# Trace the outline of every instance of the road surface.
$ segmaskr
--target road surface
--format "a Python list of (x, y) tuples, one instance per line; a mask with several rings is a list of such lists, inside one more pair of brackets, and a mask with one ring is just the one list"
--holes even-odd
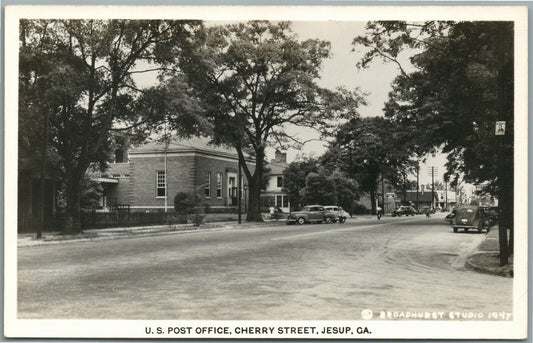
[(495, 311), (512, 312), (512, 279), (481, 274), (464, 269), (465, 256), (477, 246), (485, 234), (471, 233), (454, 233), (441, 217), (427, 219), (423, 216), (378, 219), (352, 219), (344, 224), (314, 224), (242, 229), (213, 230), (82, 243), (18, 248), (18, 319), (126, 319), (285, 320), (359, 320), (364, 310), (371, 310), (375, 318), (385, 314), (391, 316), (419, 311), (446, 312), (446, 320), (450, 311), (485, 314)]

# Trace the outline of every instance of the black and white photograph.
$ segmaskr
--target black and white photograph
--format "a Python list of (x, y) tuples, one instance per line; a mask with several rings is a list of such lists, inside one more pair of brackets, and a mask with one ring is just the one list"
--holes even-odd
[(528, 195), (527, 6), (378, 6), (10, 6), (5, 10), (5, 111), (4, 336), (14, 338), (282, 339), (526, 339), (528, 317)]

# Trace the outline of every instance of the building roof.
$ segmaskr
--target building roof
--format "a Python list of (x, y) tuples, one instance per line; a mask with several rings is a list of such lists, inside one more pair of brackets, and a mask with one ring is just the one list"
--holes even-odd
[[(170, 153), (201, 152), (238, 159), (238, 155), (233, 147), (225, 146), (219, 146), (211, 144), (209, 138), (203, 137), (193, 137), (195, 138), (183, 139), (174, 139), (169, 143), (167, 148), (165, 142), (155, 141), (149, 142), (129, 150), (129, 155), (136, 155), (154, 153), (161, 153), (165, 152)], [(245, 153), (247, 160), (252, 159), (249, 155)]]
[[(421, 202), (432, 202), (431, 191), (426, 191), (422, 192), (418, 192), (418, 201)], [(415, 191), (407, 191), (405, 195), (406, 195), (405, 201), (410, 201), (415, 202), (417, 199), (417, 192)], [(403, 192), (397, 192), (398, 199), (399, 198), (403, 200)], [(434, 193), (434, 198), (436, 198), (438, 193), (434, 192)]]

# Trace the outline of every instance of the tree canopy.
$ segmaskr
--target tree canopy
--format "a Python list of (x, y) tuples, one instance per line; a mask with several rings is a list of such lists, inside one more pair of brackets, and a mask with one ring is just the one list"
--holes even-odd
[(343, 170), (348, 176), (358, 182), (361, 190), (369, 193), (371, 197), (373, 210), (375, 210), (375, 202), (377, 194), (378, 183), (383, 177), (391, 183), (401, 187), (405, 179), (405, 175), (413, 171), (418, 163), (412, 159), (413, 149), (411, 141), (411, 134), (401, 129), (389, 119), (382, 117), (365, 117), (363, 118), (354, 118), (340, 126), (324, 157), (325, 165), (337, 166)]
[[(507, 164), (512, 165), (513, 107), (513, 26), (511, 22), (430, 22), (420, 23), (394, 22), (374, 22), (368, 24), (369, 36), (355, 38), (354, 44), (362, 44), (370, 49), (359, 64), (365, 68), (375, 57), (399, 63), (402, 73), (395, 79), (389, 101), (385, 107), (385, 114), (403, 129), (412, 133), (415, 148), (419, 153), (434, 152), (440, 147), (448, 156), (448, 176), (455, 185), (457, 175), (463, 175), (465, 181), (477, 184), (488, 182), (494, 189), (496, 178), (496, 161), (494, 157), (496, 142), (494, 132), (495, 120), (507, 120), (506, 147)], [(406, 72), (398, 60), (399, 53), (411, 48), (415, 53), (409, 58), (416, 71)]]
[[(289, 126), (326, 127), (331, 124), (331, 120), (341, 115), (353, 115), (361, 99), (356, 93), (344, 90), (337, 92), (322, 88), (317, 85), (322, 63), (330, 54), (330, 43), (316, 39), (300, 41), (292, 31), (290, 22), (251, 21), (251, 22), (207, 28), (203, 37), (197, 41), (190, 53), (186, 54), (179, 64), (202, 99), (206, 116), (212, 124), (212, 135), (216, 143), (230, 144), (237, 151), (250, 187), (250, 193), (247, 220), (261, 220), (259, 205), (260, 187), (263, 171), (266, 147), (273, 144), (281, 145), (294, 143), (294, 136), (286, 133)], [(253, 170), (244, 164), (244, 153), (250, 153), (255, 159), (255, 166)]]
[[(123, 128), (134, 127), (154, 118), (138, 111), (139, 101), (143, 100), (143, 90), (137, 87), (133, 75), (143, 71), (138, 69), (140, 60), (159, 65), (176, 55), (199, 23), (194, 21), (132, 20), (20, 20), (20, 91), (19, 116), (21, 132), (20, 143), (32, 151), (36, 151), (40, 141), (46, 141), (48, 147), (57, 153), (67, 191), (67, 211), (74, 225), (69, 229), (79, 231), (80, 188), (83, 177), (89, 166), (94, 163), (104, 163), (108, 160), (113, 128)], [(39, 128), (49, 124), (49, 140)]]
[(348, 177), (345, 172), (339, 170), (336, 166), (332, 166), (333, 169), (328, 169), (321, 159), (310, 158), (303, 161), (297, 161), (290, 163), (283, 173), (283, 190), (289, 197), (291, 202), (291, 206), (299, 208), (305, 205), (315, 204), (334, 205), (338, 205), (349, 211), (353, 208), (354, 202), (360, 198), (360, 193), (359, 184), (354, 180)]

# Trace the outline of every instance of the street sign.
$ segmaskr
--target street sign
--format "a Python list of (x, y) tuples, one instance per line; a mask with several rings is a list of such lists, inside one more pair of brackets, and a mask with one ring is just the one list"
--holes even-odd
[(505, 135), (505, 130), (506, 122), (504, 121), (496, 121), (495, 131), (495, 135)]

